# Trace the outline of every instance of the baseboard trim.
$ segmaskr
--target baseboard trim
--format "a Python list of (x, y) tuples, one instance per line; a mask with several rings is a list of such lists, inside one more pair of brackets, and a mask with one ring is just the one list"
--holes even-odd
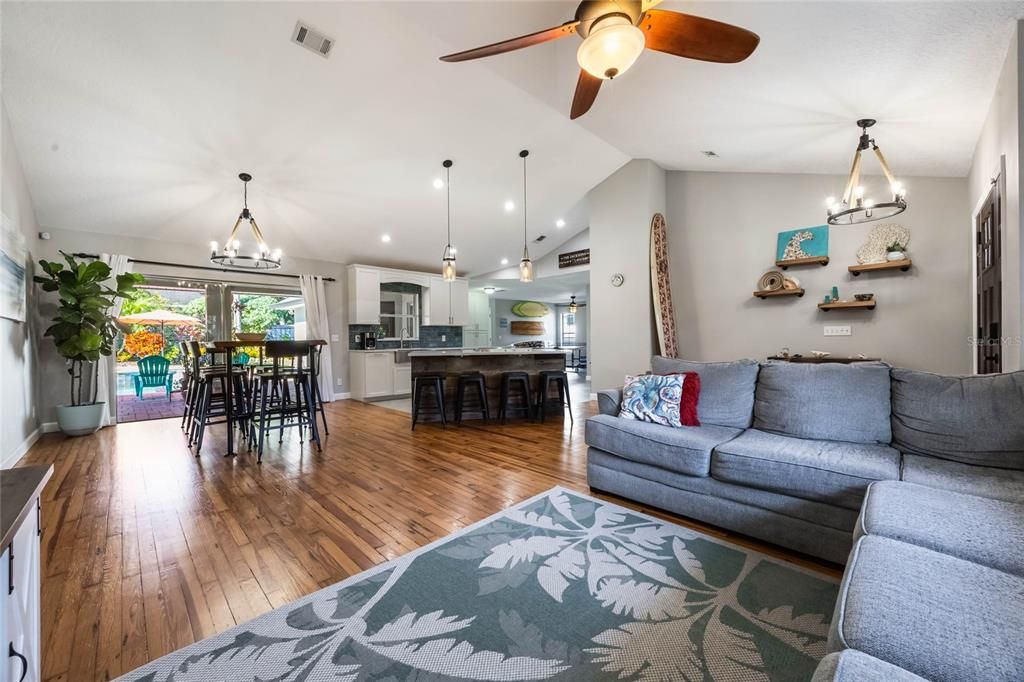
[(45, 433), (58, 432), (60, 429), (58, 423), (55, 421), (51, 422), (45, 422), (40, 424), (40, 432)]
[(8, 455), (4, 457), (2, 462), (0, 462), (0, 468), (6, 469), (13, 466), (24, 456), (40, 437), (40, 428), (35, 428), (15, 450)]
[(333, 398), (335, 400), (348, 400), (352, 397), (350, 392), (343, 392), (341, 393), (334, 393)]

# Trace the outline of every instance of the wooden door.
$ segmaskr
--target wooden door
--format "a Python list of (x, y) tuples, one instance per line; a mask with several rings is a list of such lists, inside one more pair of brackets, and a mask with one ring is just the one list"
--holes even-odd
[(1002, 329), (1001, 318), (1001, 288), (1002, 284), (1001, 253), (1002, 240), (1000, 199), (997, 182), (995, 183), (976, 219), (976, 246), (977, 300), (976, 304), (977, 350), (977, 370), (979, 374), (998, 373), (1002, 371), (1001, 342)]

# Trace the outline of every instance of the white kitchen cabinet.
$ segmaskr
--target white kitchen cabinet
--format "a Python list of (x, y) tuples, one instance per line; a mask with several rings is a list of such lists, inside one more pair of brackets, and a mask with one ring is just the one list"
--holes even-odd
[(469, 324), (469, 293), (468, 280), (460, 279), (450, 283), (444, 281), (442, 277), (431, 276), (427, 298), (427, 308), (425, 312), (425, 325), (442, 326), (448, 325), (461, 326)]
[(394, 363), (393, 374), (394, 379), (393, 390), (395, 395), (402, 395), (411, 394), (412, 389), (411, 372), (411, 363), (401, 363), (403, 364)]
[(4, 541), (0, 558), (0, 641), (3, 646), (0, 679), (4, 682), (37, 682), (41, 681), (40, 578), (41, 521), (40, 498), (42, 488), (52, 473), (52, 466), (16, 468), (0, 472), (3, 486), (1, 494), (24, 503), (17, 504), (21, 513), (5, 519)]
[(380, 323), (380, 293), (381, 273), (379, 269), (362, 266), (349, 266), (348, 271), (348, 301), (349, 305), (348, 316), (349, 324), (365, 324), (376, 325)]

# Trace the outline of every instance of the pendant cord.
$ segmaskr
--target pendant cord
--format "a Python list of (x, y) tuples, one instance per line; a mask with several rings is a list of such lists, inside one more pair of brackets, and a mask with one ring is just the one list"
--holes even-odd
[(523, 214), (524, 236), (524, 257), (526, 257), (528, 253), (528, 248), (527, 243), (528, 239), (527, 234), (527, 157), (525, 153), (521, 153), (523, 160)]
[(450, 175), (450, 165), (446, 169), (446, 180), (447, 202), (447, 244), (448, 248), (447, 250), (450, 255), (451, 239), (451, 198)]

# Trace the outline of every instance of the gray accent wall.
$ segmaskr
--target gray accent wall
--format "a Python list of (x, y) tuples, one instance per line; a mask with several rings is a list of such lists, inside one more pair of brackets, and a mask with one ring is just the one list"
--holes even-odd
[[(761, 300), (751, 297), (761, 274), (774, 268), (777, 232), (825, 223), (824, 198), (841, 195), (846, 177), (829, 175), (674, 172), (667, 173), (668, 228), (673, 295), (682, 356), (707, 362), (745, 357), (762, 359), (784, 347), (804, 354), (816, 349), (842, 355), (861, 353), (904, 367), (943, 373), (970, 373), (974, 351), (967, 340), (972, 333), (971, 271), (972, 249), (966, 179), (960, 178), (900, 178), (908, 188), (908, 211), (890, 220), (911, 229), (909, 252), (915, 265), (907, 274), (897, 271), (851, 276), (847, 270), (874, 223), (830, 229), (830, 265), (791, 268), (787, 274), (797, 277), (807, 292), (805, 296)], [(878, 300), (875, 311), (821, 312), (815, 306), (834, 284), (844, 299), (856, 292), (873, 292)], [(852, 336), (824, 337), (823, 325), (851, 325)], [(899, 173), (899, 139), (888, 142), (888, 160)], [(863, 181), (867, 189), (884, 185), (883, 177), (870, 176)]]
[(28, 255), (27, 261), (28, 297), (25, 323), (0, 317), (0, 337), (4, 340), (0, 351), (0, 468), (10, 467), (24, 454), (38, 436), (36, 406), (38, 391), (37, 375), (38, 353), (37, 335), (39, 321), (31, 278), (34, 273), (33, 263), (36, 256), (37, 224), (31, 199), (9, 125), (6, 109), (0, 100), (0, 163), (2, 167), (2, 193), (0, 197), (0, 210), (7, 219), (20, 228), (25, 238)]
[[(589, 353), (591, 362), (592, 390), (597, 391), (621, 386), (625, 375), (645, 372), (649, 368), (651, 355), (655, 347), (654, 318), (651, 303), (651, 283), (649, 265), (649, 235), (653, 213), (666, 211), (666, 172), (650, 160), (632, 160), (588, 193), (587, 199), (590, 217), (591, 278), (588, 312), (590, 316)], [(621, 273), (625, 279), (622, 287), (613, 287), (610, 282), (614, 273)]]

